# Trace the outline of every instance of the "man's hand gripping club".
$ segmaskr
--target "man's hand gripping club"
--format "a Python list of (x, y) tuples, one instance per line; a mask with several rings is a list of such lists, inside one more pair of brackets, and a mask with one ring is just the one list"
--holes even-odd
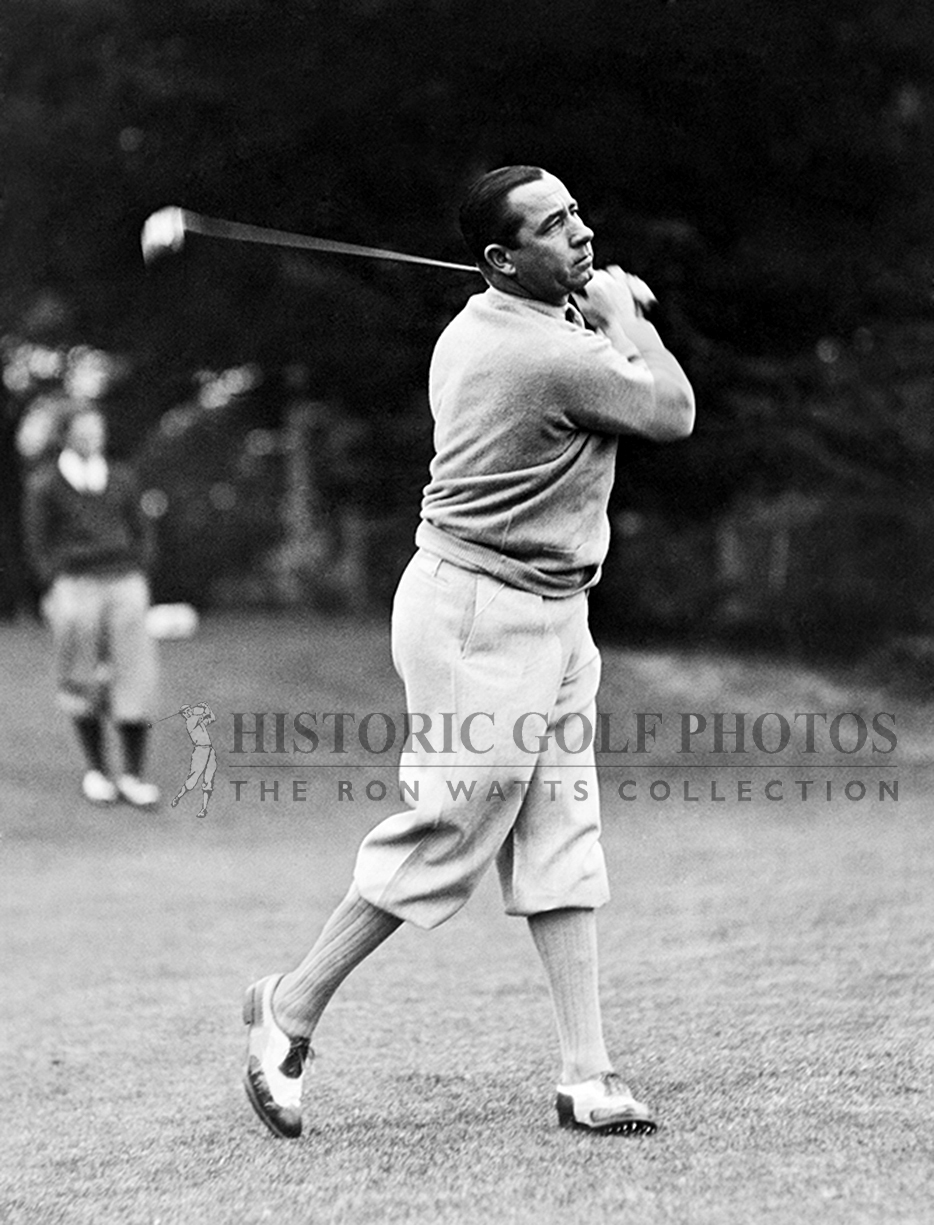
[(574, 300), (585, 319), (591, 326), (605, 333), (609, 333), (615, 323), (624, 329), (627, 323), (644, 316), (646, 311), (656, 302), (655, 296), (644, 281), (616, 265), (612, 265), (604, 270), (596, 270), (587, 285), (586, 289), (575, 291)]

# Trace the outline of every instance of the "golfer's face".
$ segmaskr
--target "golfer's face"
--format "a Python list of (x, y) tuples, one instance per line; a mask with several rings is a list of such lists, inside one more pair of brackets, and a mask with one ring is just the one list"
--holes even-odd
[(96, 412), (81, 412), (73, 419), (68, 428), (67, 439), (68, 446), (80, 455), (86, 458), (102, 453), (106, 444), (106, 428), (102, 416)]
[(560, 180), (549, 174), (541, 179), (518, 187), (510, 194), (509, 203), (523, 218), (514, 247), (508, 251), (516, 271), (515, 284), (529, 296), (555, 304), (564, 304), (569, 294), (585, 287), (592, 276), (592, 230), (581, 220), (577, 204)]

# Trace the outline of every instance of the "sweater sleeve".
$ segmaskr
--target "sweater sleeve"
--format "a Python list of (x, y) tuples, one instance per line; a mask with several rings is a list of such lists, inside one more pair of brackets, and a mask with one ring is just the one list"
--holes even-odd
[(151, 521), (142, 508), (139, 484), (132, 469), (122, 464), (119, 469), (124, 516), (133, 542), (137, 561), (142, 570), (148, 573), (151, 569), (155, 559), (155, 532)]
[(573, 359), (566, 367), (566, 377), (560, 379), (568, 418), (578, 427), (609, 434), (635, 433), (658, 439), (686, 436), (693, 424), (694, 398), (689, 381), (675, 358), (665, 347), (656, 329), (647, 320), (637, 319), (627, 328), (626, 343), (614, 343), (601, 333), (580, 330), (573, 337)]
[(55, 576), (54, 533), (54, 509), (51, 484), (47, 470), (40, 470), (30, 475), (26, 484), (23, 506), (23, 528), (26, 557), (35, 579), (43, 590), (50, 586)]

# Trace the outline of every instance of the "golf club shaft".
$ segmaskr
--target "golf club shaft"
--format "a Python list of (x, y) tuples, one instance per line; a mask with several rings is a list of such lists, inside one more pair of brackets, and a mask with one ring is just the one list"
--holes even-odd
[(414, 255), (283, 231), (205, 216), (183, 208), (182, 217), (185, 231), (214, 238), (286, 247), (418, 264), (459, 271), (478, 273), (478, 268), (473, 265), (462, 265)]

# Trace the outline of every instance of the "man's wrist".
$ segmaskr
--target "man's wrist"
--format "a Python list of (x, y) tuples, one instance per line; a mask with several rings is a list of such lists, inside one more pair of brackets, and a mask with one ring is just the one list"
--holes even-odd
[(628, 338), (640, 351), (655, 350), (661, 350), (665, 347), (655, 326), (647, 318), (636, 316), (626, 324), (624, 329)]

